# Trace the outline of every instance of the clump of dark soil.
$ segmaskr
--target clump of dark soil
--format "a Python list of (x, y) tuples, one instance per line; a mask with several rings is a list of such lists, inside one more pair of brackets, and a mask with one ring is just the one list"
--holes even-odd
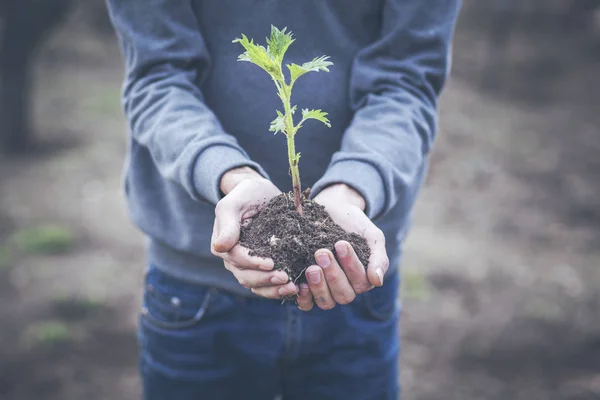
[(320, 249), (329, 249), (335, 255), (334, 244), (340, 240), (344, 240), (350, 243), (366, 269), (370, 255), (370, 250), (364, 238), (355, 233), (348, 233), (333, 221), (322, 205), (303, 197), (303, 212), (301, 216), (295, 209), (292, 193), (284, 193), (272, 199), (247, 225), (241, 228), (240, 244), (250, 249), (250, 255), (274, 259), (275, 269), (286, 271), (291, 280), (298, 284), (306, 282), (304, 270), (311, 265), (315, 265), (314, 253)]

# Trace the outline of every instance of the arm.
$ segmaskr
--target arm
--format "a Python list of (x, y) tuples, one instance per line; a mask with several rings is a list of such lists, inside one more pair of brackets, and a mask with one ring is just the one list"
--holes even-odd
[(400, 202), (405, 203), (407, 208), (414, 192), (419, 184), (424, 162), (431, 147), (437, 128), (437, 100), (449, 72), (451, 39), (460, 4), (460, 0), (433, 0), (428, 2), (417, 0), (385, 0), (381, 38), (358, 53), (354, 62), (350, 85), (351, 100), (355, 115), (343, 138), (341, 150), (334, 155), (326, 173), (313, 187), (314, 196), (333, 183), (344, 183), (356, 189), (366, 201), (366, 213), (372, 219), (382, 215)]
[(287, 273), (273, 270), (273, 261), (249, 256), (248, 251), (238, 245), (240, 221), (266, 199), (278, 195), (280, 191), (266, 178), (266, 174), (259, 165), (251, 161), (234, 137), (224, 132), (217, 118), (205, 103), (199, 85), (207, 77), (210, 65), (210, 57), (203, 40), (190, 2), (161, 0), (107, 0), (110, 16), (117, 33), (126, 62), (126, 79), (123, 92), (124, 109), (129, 122), (132, 138), (149, 150), (155, 164), (163, 177), (180, 185), (195, 200), (216, 204), (215, 224), (211, 246), (214, 255), (223, 259), (225, 267), (232, 272), (241, 284), (266, 297), (278, 297), (296, 292), (295, 286), (287, 283)]
[(215, 204), (223, 197), (219, 187), (221, 178), (226, 171), (243, 166), (251, 167), (266, 177), (266, 174), (257, 163), (252, 162), (233, 136), (225, 133), (217, 118), (205, 103), (199, 86), (202, 80), (207, 78), (210, 66), (210, 57), (202, 37), (190, 2), (159, 0), (107, 0), (110, 17), (117, 33), (126, 64), (126, 77), (123, 92), (123, 103), (133, 139), (148, 149), (159, 171), (164, 178), (179, 184), (195, 199), (207, 201)]
[(338, 242), (335, 246), (337, 258), (327, 249), (318, 250), (315, 256), (316, 264), (307, 269), (307, 284), (300, 288), (298, 303), (299, 309), (310, 310), (315, 302), (322, 310), (353, 301), (356, 295), (381, 285), (389, 265), (383, 233), (370, 221), (384, 214), (399, 203), (408, 211), (412, 205), (437, 128), (437, 100), (449, 72), (451, 39), (459, 8), (460, 0), (384, 0), (382, 33), (379, 39), (358, 53), (354, 62), (350, 85), (350, 94), (355, 115), (344, 135), (340, 151), (335, 153), (328, 169), (322, 178), (314, 185), (312, 193), (315, 200), (325, 206), (334, 221), (348, 231), (360, 232), (372, 249), (367, 272), (346, 242)]

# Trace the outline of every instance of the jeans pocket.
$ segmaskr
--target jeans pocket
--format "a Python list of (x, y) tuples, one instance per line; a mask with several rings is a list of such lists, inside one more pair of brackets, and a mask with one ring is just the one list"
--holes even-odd
[(142, 322), (161, 329), (170, 330), (178, 330), (191, 327), (199, 323), (205, 315), (210, 305), (215, 289), (207, 287), (189, 284), (175, 279), (156, 269), (150, 269), (146, 275), (146, 283), (144, 291), (141, 313)]
[(396, 315), (400, 311), (399, 288), (398, 273), (394, 272), (391, 276), (387, 277), (387, 280), (382, 287), (373, 289), (367, 292), (362, 294), (363, 298), (364, 309), (370, 319), (382, 321), (387, 321)]

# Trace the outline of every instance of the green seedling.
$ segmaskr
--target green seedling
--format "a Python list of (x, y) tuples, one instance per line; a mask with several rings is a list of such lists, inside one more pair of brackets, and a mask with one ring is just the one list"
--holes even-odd
[(294, 124), (294, 116), (297, 106), (291, 106), (291, 98), (292, 90), (298, 78), (309, 72), (329, 71), (328, 67), (333, 65), (328, 56), (321, 56), (300, 65), (292, 63), (286, 64), (289, 74), (289, 80), (285, 75), (282, 67), (284, 56), (289, 47), (295, 40), (291, 32), (286, 32), (287, 27), (281, 30), (272, 25), (270, 37), (266, 38), (267, 46), (265, 47), (254, 43), (253, 39), (248, 39), (244, 34), (241, 38), (237, 38), (232, 42), (241, 44), (246, 51), (239, 56), (238, 61), (250, 62), (260, 67), (269, 74), (276, 86), (277, 93), (283, 104), (283, 112), (277, 110), (277, 117), (271, 122), (269, 130), (275, 134), (281, 132), (287, 137), (288, 159), (292, 178), (294, 201), (297, 212), (302, 214), (301, 188), (299, 168), (300, 153), (296, 153), (295, 146), (295, 135), (307, 120), (312, 119), (318, 120), (327, 126), (331, 126), (326, 113), (319, 109), (302, 109), (302, 117), (298, 123)]

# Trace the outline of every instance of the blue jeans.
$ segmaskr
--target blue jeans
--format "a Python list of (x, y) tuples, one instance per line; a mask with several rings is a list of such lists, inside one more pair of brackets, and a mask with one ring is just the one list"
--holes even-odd
[(398, 272), (388, 278), (384, 286), (358, 296), (353, 303), (326, 311), (315, 308), (309, 312), (301, 312), (291, 301), (282, 305), (280, 301), (257, 298), (245, 298), (210, 287), (199, 286), (178, 280), (154, 268), (147, 271), (139, 331), (140, 351), (140, 366), (145, 400), (271, 400), (278, 398), (285, 400), (395, 400), (399, 398), (398, 374), (399, 336), (398, 328), (399, 308), (397, 300), (398, 288)]

